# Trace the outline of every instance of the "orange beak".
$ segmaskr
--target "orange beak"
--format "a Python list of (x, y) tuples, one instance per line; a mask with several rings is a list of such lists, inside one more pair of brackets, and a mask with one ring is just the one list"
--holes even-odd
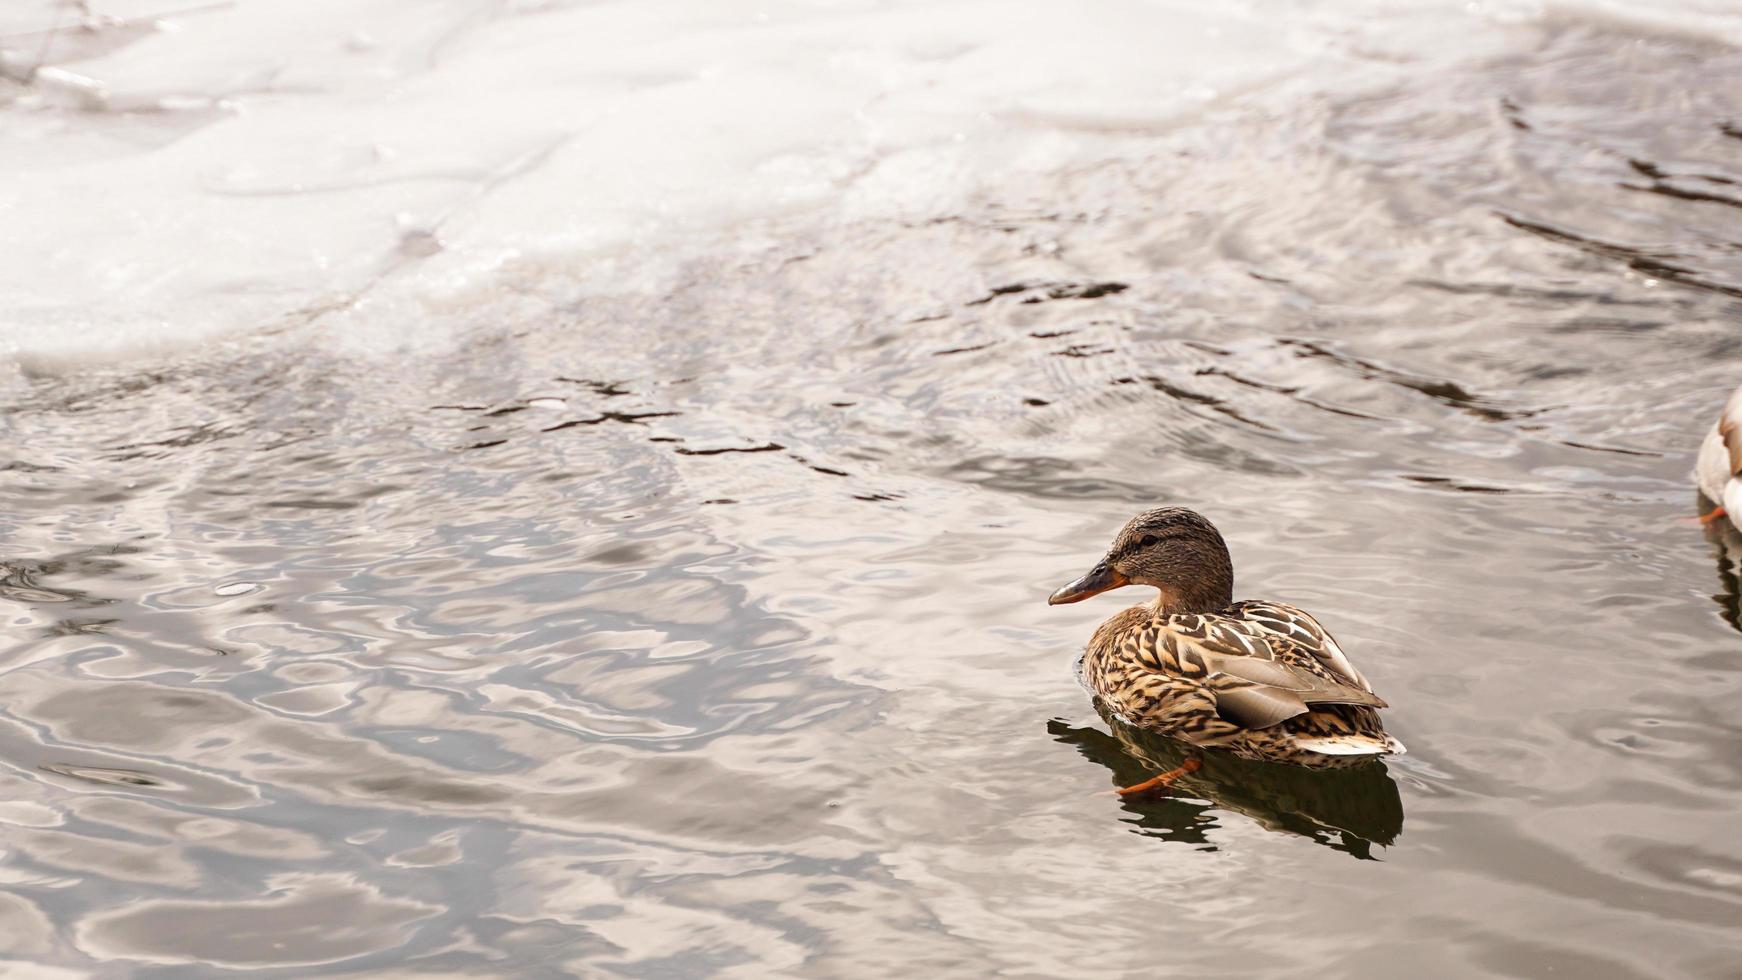
[(1096, 565), (1090, 572), (1052, 593), (1048, 599), (1049, 606), (1077, 602), (1116, 588), (1129, 584), (1129, 580), (1110, 566), (1104, 559)]

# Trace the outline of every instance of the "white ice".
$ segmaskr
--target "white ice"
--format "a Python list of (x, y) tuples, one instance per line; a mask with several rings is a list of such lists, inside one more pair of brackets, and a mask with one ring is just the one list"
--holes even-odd
[[(679, 253), (736, 219), (810, 210), (830, 220), (928, 212), (1010, 176), (1118, 155), (1221, 102), (1490, 51), (1566, 10), (1530, 2), (1259, 2), (1100, 0), (245, 0), (194, 7), (195, 0), (11, 0), (0, 9), (0, 358), (120, 357), (235, 332), (314, 322), (391, 341), (416, 332), (424, 311), (529, 259), (559, 269), (631, 244)], [(1742, 16), (1701, 0), (1649, 7), (1594, 0), (1577, 8), (1742, 36)]]

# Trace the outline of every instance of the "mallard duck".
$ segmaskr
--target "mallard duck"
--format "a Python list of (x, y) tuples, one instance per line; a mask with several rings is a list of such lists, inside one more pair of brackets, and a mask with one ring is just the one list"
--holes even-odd
[(1703, 441), (1696, 463), (1696, 482), (1702, 494), (1718, 507), (1701, 517), (1703, 522), (1710, 522), (1727, 515), (1733, 525), (1742, 531), (1742, 387), (1738, 387), (1729, 397), (1717, 421)]
[[(1088, 573), (1050, 595), (1049, 604), (1073, 603), (1128, 584), (1154, 587), (1160, 593), (1153, 603), (1130, 607), (1104, 622), (1089, 640), (1081, 665), (1087, 684), (1109, 709), (1133, 726), (1175, 737), (1195, 747), (1225, 749), (1245, 758), (1315, 767), (1347, 767), (1406, 750), (1385, 731), (1376, 710), (1387, 706), (1316, 619), (1292, 606), (1270, 601), (1232, 601), (1232, 563), (1223, 538), (1207, 518), (1187, 508), (1164, 507), (1139, 514), (1121, 529), (1109, 551)], [(1195, 754), (1173, 771), (1119, 791), (1125, 795), (1165, 786), (1203, 764)]]

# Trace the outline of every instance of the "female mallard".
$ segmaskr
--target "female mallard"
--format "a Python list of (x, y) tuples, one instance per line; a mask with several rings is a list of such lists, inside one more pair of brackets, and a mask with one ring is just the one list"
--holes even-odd
[[(1385, 732), (1376, 710), (1386, 707), (1332, 638), (1310, 615), (1289, 605), (1267, 601), (1232, 601), (1232, 564), (1222, 536), (1206, 518), (1186, 508), (1168, 507), (1141, 513), (1121, 530), (1108, 553), (1089, 573), (1051, 594), (1049, 604), (1076, 602), (1124, 585), (1147, 585), (1160, 590), (1155, 603), (1128, 608), (1100, 625), (1086, 648), (1081, 668), (1091, 688), (1114, 713), (1137, 727), (1176, 737), (1194, 746), (1223, 748), (1245, 758), (1317, 767), (1343, 767), (1406, 750)], [(1201, 766), (1195, 756), (1171, 772), (1119, 792), (1129, 794), (1163, 786)]]
[(1696, 481), (1702, 494), (1718, 507), (1701, 517), (1705, 523), (1728, 515), (1732, 524), (1742, 531), (1742, 386), (1729, 397), (1715, 425), (1708, 433), (1701, 447), (1696, 464)]

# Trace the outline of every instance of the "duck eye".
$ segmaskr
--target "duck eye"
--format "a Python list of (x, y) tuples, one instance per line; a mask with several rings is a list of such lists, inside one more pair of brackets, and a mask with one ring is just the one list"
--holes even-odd
[(1154, 535), (1146, 535), (1141, 538), (1139, 543), (1141, 547), (1147, 548), (1153, 546), (1156, 542), (1158, 538)]

